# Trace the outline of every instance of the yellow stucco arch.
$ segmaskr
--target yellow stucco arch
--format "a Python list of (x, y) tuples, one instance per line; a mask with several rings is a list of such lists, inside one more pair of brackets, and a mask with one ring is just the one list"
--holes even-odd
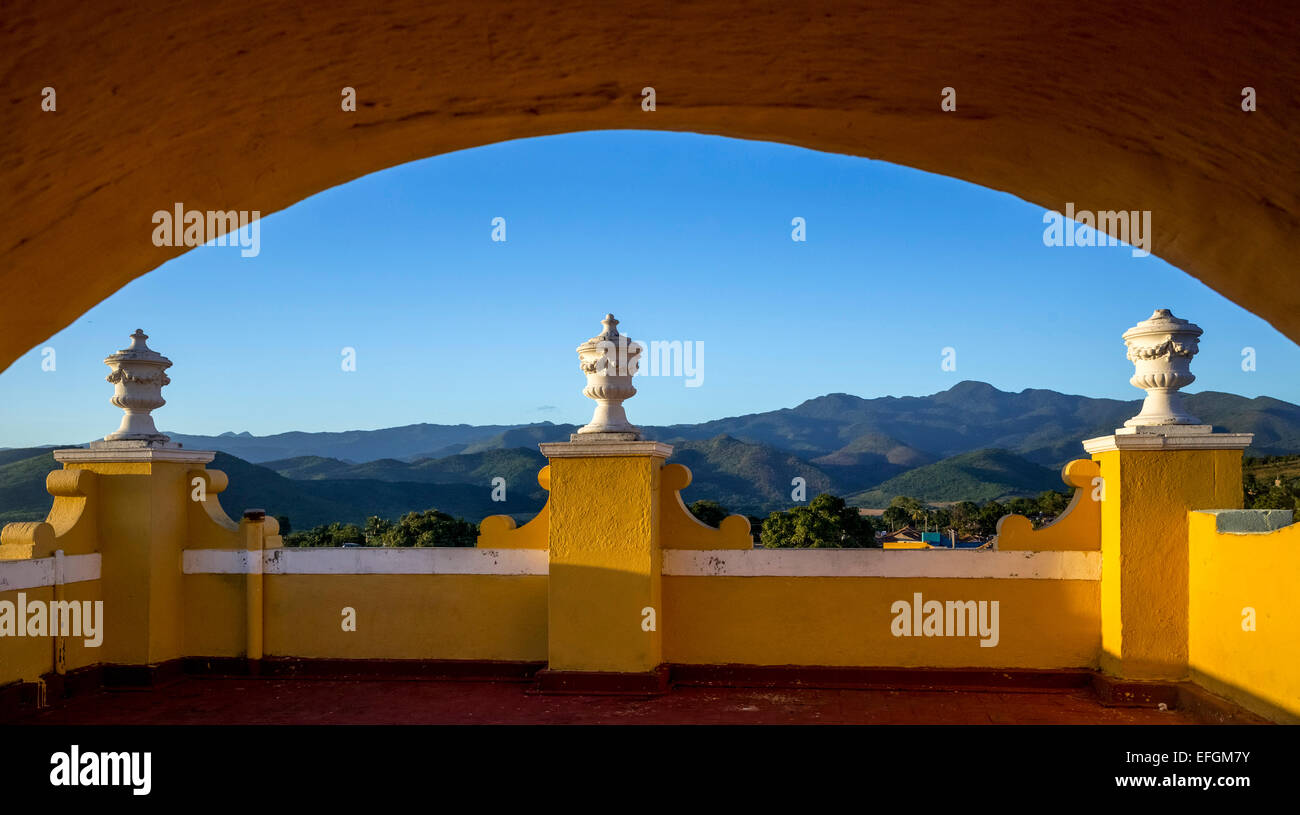
[[(1116, 1), (978, 8), (960, 0), (919, 4), (628, 0), (613, 7), (582, 0), (495, 4), (473, 0), (301, 3), (274, 0), (178, 3), (144, 0), (114, 7), (63, 0), (24, 0), (8, 5), (0, 26), (0, 79), (4, 89), (0, 152), (0, 365), (5, 366), (125, 284), (183, 250), (152, 244), (152, 212), (173, 207), (274, 212), (324, 189), (399, 163), (503, 140), (583, 130), (629, 128), (689, 131), (785, 143), (888, 160), (1006, 191), (1046, 208), (1152, 210), (1153, 251), (1300, 341), (1300, 150), (1296, 150), (1300, 105), (1300, 17), (1286, 4), (1173, 4), (1159, 9)], [(939, 110), (944, 87), (957, 90), (957, 111)], [(1242, 111), (1242, 88), (1255, 88), (1257, 111)], [(356, 89), (357, 111), (341, 110), (344, 87)], [(655, 111), (642, 110), (642, 90), (655, 88)], [(55, 111), (43, 110), (44, 88), (55, 89)]]

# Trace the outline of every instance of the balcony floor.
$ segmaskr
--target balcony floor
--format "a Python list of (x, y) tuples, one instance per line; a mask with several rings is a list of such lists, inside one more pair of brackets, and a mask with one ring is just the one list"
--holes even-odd
[(599, 696), (551, 696), (529, 693), (529, 685), (509, 682), (218, 678), (188, 676), (152, 690), (106, 690), (58, 702), (55, 706), (14, 720), (12, 724), (474, 724), (815, 724), (1196, 724), (1203, 721), (1188, 711), (1104, 706), (1086, 689), (1017, 692), (954, 690), (875, 690), (678, 687), (664, 697), (642, 698)]

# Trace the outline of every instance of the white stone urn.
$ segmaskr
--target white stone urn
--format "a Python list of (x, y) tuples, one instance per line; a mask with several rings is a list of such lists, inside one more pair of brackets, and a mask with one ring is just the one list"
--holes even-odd
[(617, 331), (619, 321), (611, 314), (607, 314), (602, 322), (604, 330), (577, 347), (582, 372), (586, 375), (587, 384), (582, 393), (597, 402), (591, 422), (578, 430), (576, 436), (590, 436), (594, 434), (617, 434), (617, 436), (595, 436), (588, 439), (613, 438), (620, 440), (640, 440), (640, 429), (628, 422), (622, 403), (637, 392), (632, 382), (639, 366), (642, 347)]
[(1127, 358), (1135, 364), (1135, 374), (1130, 380), (1131, 384), (1148, 392), (1139, 414), (1125, 422), (1125, 427), (1146, 427), (1176, 425), (1201, 425), (1200, 420), (1185, 411), (1179, 390), (1195, 381), (1195, 376), (1189, 370), (1192, 357), (1198, 353), (1198, 339), (1203, 333), (1202, 329), (1191, 322), (1177, 318), (1167, 309), (1157, 309), (1152, 316), (1129, 329), (1122, 335), (1128, 349)]
[(105, 358), (104, 363), (112, 369), (106, 380), (116, 387), (111, 402), (125, 412), (119, 430), (104, 437), (106, 441), (114, 442), (121, 441), (144, 442), (149, 444), (166, 445), (171, 439), (158, 431), (150, 412), (166, 403), (160, 390), (171, 382), (165, 371), (173, 364), (170, 360), (147, 347), (146, 342), (148, 338), (140, 328), (131, 337), (131, 346)]

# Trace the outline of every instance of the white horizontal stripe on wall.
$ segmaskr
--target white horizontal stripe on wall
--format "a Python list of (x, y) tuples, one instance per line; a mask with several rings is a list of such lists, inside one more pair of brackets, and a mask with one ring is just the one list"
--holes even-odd
[[(0, 561), (0, 592), (30, 589), (54, 585), (58, 583), (66, 584), (100, 579), (101, 557), (99, 553), (46, 558)], [(57, 570), (56, 561), (62, 559), (62, 580), (57, 580)]]
[(544, 575), (548, 573), (548, 554), (546, 550), (498, 550), (471, 548), (400, 548), (342, 547), (336, 548), (280, 548), (265, 550), (260, 560), (245, 550), (194, 549), (183, 551), (183, 570), (185, 574), (247, 574), (261, 572), (271, 575), (306, 574), (425, 574)]
[[(842, 550), (752, 550), (664, 550), (662, 573), (669, 576), (806, 577), (984, 578), (1097, 581), (1101, 576), (1100, 552), (963, 551), (846, 549)], [(187, 550), (182, 554), (185, 574), (250, 574), (260, 570), (267, 574), (462, 574), (541, 575), (549, 573), (547, 550), (494, 550), (471, 548), (279, 548), (265, 551), (260, 563), (245, 550)]]
[(789, 549), (753, 549), (749, 550), (664, 550), (662, 574), (672, 576), (797, 577), (992, 578), (1054, 580), (1100, 580), (1102, 555), (1098, 552), (959, 551), (852, 549), (827, 550)]

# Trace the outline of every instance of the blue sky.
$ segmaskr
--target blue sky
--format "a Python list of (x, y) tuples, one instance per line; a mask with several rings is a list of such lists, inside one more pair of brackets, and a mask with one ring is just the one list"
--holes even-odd
[[(369, 429), (414, 423), (587, 422), (591, 412), (574, 350), (611, 310), (634, 339), (704, 343), (701, 386), (687, 387), (684, 377), (641, 377), (627, 411), (634, 424), (690, 422), (786, 407), (831, 391), (873, 396), (929, 394), (971, 378), (1014, 392), (1030, 387), (1125, 399), (1139, 398), (1119, 334), (1161, 306), (1205, 329), (1190, 391), (1219, 390), (1300, 401), (1300, 348), (1258, 318), (1156, 257), (1135, 258), (1128, 247), (1045, 247), (1043, 209), (1006, 194), (887, 163), (778, 145), (687, 134), (620, 131), (573, 134), (499, 144), (398, 166), (319, 194), (262, 220), (259, 256), (243, 259), (237, 247), (198, 247), (136, 280), (16, 361), (0, 378), (5, 417), (0, 446), (82, 442), (113, 431), (119, 420), (102, 360), (140, 326), (174, 363), (157, 422), (161, 429), (198, 434)], [(807, 241), (791, 241), (791, 219), (806, 218)], [(506, 242), (492, 242), (492, 218), (506, 218)], [(1242, 371), (1242, 348), (1255, 348), (1257, 370)], [(956, 371), (940, 370), (944, 347), (956, 351)], [(342, 371), (343, 348), (356, 351), (356, 371)], [(44, 348), (55, 349), (55, 371), (41, 370)]]

